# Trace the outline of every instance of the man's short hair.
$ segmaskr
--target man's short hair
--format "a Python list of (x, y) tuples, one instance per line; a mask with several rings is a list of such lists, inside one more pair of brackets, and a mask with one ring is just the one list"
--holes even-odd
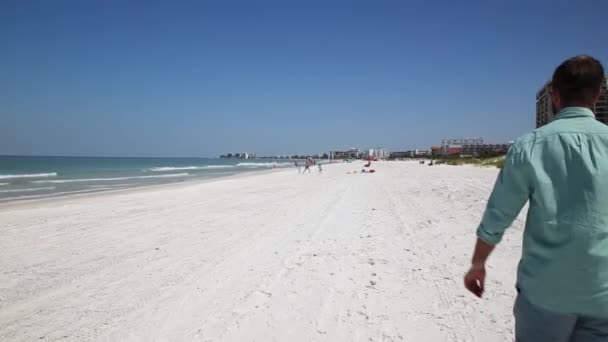
[(602, 64), (596, 59), (590, 56), (584, 55), (579, 55), (571, 58), (563, 62), (555, 71), (553, 75), (552, 84), (553, 88), (559, 92), (563, 106), (574, 105), (591, 105), (599, 94), (603, 82), (605, 77)]

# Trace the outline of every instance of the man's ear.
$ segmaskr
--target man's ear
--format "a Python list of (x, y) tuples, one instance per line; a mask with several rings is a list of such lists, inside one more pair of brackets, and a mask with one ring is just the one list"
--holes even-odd
[(558, 90), (554, 87), (552, 87), (551, 90), (551, 95), (552, 103), (554, 111), (558, 111), (562, 108), (561, 103), (561, 96)]
[(599, 92), (598, 92), (596, 96), (595, 96), (593, 100), (592, 105), (595, 105), (599, 100), (601, 91)]

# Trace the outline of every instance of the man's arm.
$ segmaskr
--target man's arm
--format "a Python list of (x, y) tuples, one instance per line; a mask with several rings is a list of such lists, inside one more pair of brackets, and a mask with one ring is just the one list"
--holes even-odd
[(489, 244), (478, 238), (475, 247), (471, 268), (465, 276), (465, 287), (471, 292), (478, 297), (481, 297), (484, 291), (485, 277), (485, 264), (488, 257), (494, 249), (495, 245)]
[(526, 166), (523, 155), (514, 145), (506, 156), (505, 164), (498, 177), (484, 213), (482, 221), (477, 230), (477, 240), (470, 270), (465, 277), (465, 287), (479, 298), (483, 294), (485, 279), (485, 264), (495, 245), (499, 243), (506, 229), (510, 226), (525, 204), (530, 194), (530, 188), (528, 180)]
[(495, 245), (488, 244), (488, 243), (478, 238), (476, 243), (474, 252), (472, 260), (472, 265), (477, 265), (483, 267), (485, 264), (489, 256), (495, 248)]

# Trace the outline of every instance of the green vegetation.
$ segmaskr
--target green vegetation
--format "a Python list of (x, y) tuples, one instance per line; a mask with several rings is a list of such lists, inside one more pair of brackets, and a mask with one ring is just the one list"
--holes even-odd
[(498, 157), (484, 158), (456, 158), (452, 157), (448, 158), (438, 158), (433, 161), (433, 163), (439, 165), (439, 164), (456, 165), (466, 165), (489, 166), (493, 166), (501, 169), (504, 165), (504, 161), (505, 157), (503, 155)]

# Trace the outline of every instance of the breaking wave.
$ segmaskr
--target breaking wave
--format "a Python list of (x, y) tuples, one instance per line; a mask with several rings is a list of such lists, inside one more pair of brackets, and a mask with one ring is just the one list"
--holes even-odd
[(288, 167), (290, 166), (294, 164), (290, 162), (276, 162), (278, 163), (268, 162), (257, 163), (253, 162), (241, 162), (243, 163), (238, 163), (237, 166), (250, 167), (271, 167), (275, 166), (278, 167)]
[(105, 178), (101, 178), (79, 179), (75, 179), (53, 180), (44, 180), (32, 181), (32, 183), (52, 183), (56, 184), (63, 183), (88, 182), (105, 181), (115, 181), (135, 179), (163, 178), (181, 177), (185, 177), (190, 175), (187, 173), (177, 173), (175, 174), (165, 174), (161, 175), (141, 176), (125, 177)]
[(172, 167), (156, 167), (148, 169), (144, 171), (159, 172), (173, 171), (188, 170), (194, 170), (211, 169), (232, 168), (235, 166), (233, 165), (209, 165), (207, 166), (194, 166)]
[(56, 177), (58, 173), (52, 172), (54, 173), (47, 173), (27, 174), (7, 175), (0, 175), (0, 179), (7, 179), (28, 178), (37, 178)]
[(53, 190), (56, 188), (54, 187), (41, 187), (39, 188), (34, 188), (20, 189), (4, 190), (0, 190), (0, 193), (12, 193), (27, 192), (31, 192), (45, 190)]

